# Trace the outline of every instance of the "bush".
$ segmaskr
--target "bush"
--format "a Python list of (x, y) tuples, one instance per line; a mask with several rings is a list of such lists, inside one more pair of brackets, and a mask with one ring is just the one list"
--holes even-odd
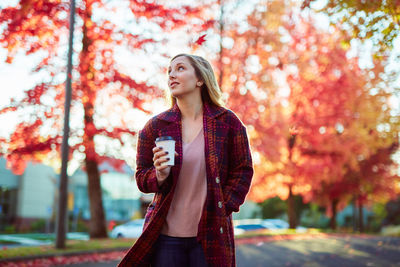
[(396, 236), (400, 237), (400, 225), (390, 225), (382, 228), (381, 233), (382, 235), (391, 236)]
[[(76, 228), (76, 232), (88, 232), (89, 230), (89, 229), (87, 224), (88, 223), (83, 220), (79, 219), (77, 222)], [(74, 223), (71, 221), (69, 221), (69, 226), (68, 226), (69, 231), (75, 231), (74, 227)]]
[[(266, 200), (259, 204), (262, 209), (262, 218), (279, 218), (288, 221), (288, 217), (287, 212), (288, 214), (287, 200), (283, 200), (278, 197), (274, 197)], [(303, 199), (301, 195), (295, 195), (294, 198), (294, 208), (296, 216), (296, 221), (298, 225), (302, 224), (301, 219), (303, 211), (309, 210), (310, 203), (304, 204)]]
[(264, 202), (260, 203), (260, 205), (262, 209), (262, 217), (265, 218), (275, 218), (280, 216), (286, 213), (287, 211), (287, 206), (286, 202), (282, 200), (278, 197), (274, 197), (266, 200)]
[(302, 215), (300, 223), (303, 226), (310, 228), (328, 228), (330, 219), (329, 218), (325, 216), (324, 209), (319, 207), (317, 204), (311, 203), (309, 209), (305, 210)]
[(13, 225), (7, 225), (4, 227), (4, 231), (3, 229), (2, 233), (9, 234), (15, 234), (16, 232), (16, 227)]
[(29, 229), (30, 232), (45, 232), (46, 228), (46, 220), (44, 219), (39, 219), (34, 221), (33, 221), (30, 226)]
[(385, 208), (386, 216), (383, 222), (382, 221), (383, 225), (399, 225), (400, 223), (400, 196), (397, 200), (393, 200), (386, 203)]

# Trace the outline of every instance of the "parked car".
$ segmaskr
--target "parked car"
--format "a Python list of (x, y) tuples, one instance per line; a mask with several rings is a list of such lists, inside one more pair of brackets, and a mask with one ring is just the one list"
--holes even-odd
[(236, 235), (240, 235), (246, 232), (245, 230), (235, 227), (234, 228), (233, 230), (234, 232), (235, 237)]
[(138, 238), (142, 233), (144, 223), (144, 219), (136, 219), (123, 224), (117, 226), (111, 231), (110, 236), (113, 238)]
[(250, 223), (248, 224), (241, 224), (234, 227), (234, 235), (238, 235), (242, 234), (246, 232), (252, 231), (263, 230), (268, 229), (268, 228), (261, 224), (255, 223)]
[(261, 219), (243, 219), (241, 220), (234, 220), (233, 224), (234, 226), (234, 235), (238, 235), (242, 234), (246, 232), (253, 231), (269, 229), (264, 225), (263, 224)]
[[(277, 230), (281, 230), (288, 229), (289, 227), (289, 223), (284, 220), (280, 219), (244, 219), (240, 220), (234, 220), (234, 233), (235, 235), (239, 235), (249, 231), (252, 231), (266, 229), (274, 231)], [(306, 231), (306, 228), (299, 226), (296, 229), (300, 231)]]
[(261, 224), (257, 224), (253, 223), (255, 224), (247, 224), (237, 225), (236, 228), (239, 229), (243, 229), (244, 231), (248, 231), (261, 230), (268, 229), (267, 227)]
[(289, 227), (289, 223), (281, 219), (264, 219), (262, 223), (264, 225), (269, 229), (288, 229)]

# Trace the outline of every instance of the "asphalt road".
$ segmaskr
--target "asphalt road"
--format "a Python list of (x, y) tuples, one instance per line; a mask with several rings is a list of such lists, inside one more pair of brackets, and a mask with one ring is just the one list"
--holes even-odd
[[(345, 236), (339, 236), (331, 235), (328, 237), (317, 237), (301, 240), (288, 240), (269, 242), (260, 242), (253, 244), (243, 244), (237, 246), (236, 251), (237, 266), (240, 267), (265, 267), (301, 266), (308, 267), (375, 267), (391, 267), (400, 266), (400, 238), (374, 236), (362, 237), (349, 235)], [(111, 262), (77, 264), (70, 266), (77, 267), (103, 267), (116, 266), (119, 261)]]

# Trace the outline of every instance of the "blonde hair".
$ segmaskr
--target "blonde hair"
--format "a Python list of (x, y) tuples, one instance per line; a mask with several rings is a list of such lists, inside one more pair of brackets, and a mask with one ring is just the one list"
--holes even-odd
[[(217, 106), (223, 107), (224, 105), (222, 98), (222, 93), (220, 88), (218, 84), (213, 70), (211, 64), (207, 60), (200, 56), (192, 55), (183, 53), (177, 55), (172, 58), (170, 62), (177, 58), (181, 56), (185, 56), (189, 61), (191, 65), (195, 70), (195, 75), (196, 73), (197, 78), (204, 82), (201, 88), (201, 94), (203, 102), (208, 102), (209, 104), (213, 104)], [(169, 93), (167, 93), (167, 100), (171, 105), (172, 108), (176, 102), (176, 98)]]

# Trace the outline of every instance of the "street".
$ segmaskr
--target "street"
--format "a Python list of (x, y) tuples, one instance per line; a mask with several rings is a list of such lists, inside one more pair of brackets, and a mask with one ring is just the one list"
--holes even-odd
[[(238, 267), (259, 267), (263, 266), (274, 267), (290, 266), (325, 267), (360, 267), (364, 266), (379, 267), (391, 267), (400, 266), (400, 238), (391, 237), (371, 236), (331, 235), (323, 238), (323, 236), (300, 240), (288, 240), (269, 242), (258, 242), (254, 244), (242, 244), (237, 246), (236, 258)], [(71, 265), (75, 267), (101, 267), (116, 266), (118, 261), (101, 263), (90, 263)]]

